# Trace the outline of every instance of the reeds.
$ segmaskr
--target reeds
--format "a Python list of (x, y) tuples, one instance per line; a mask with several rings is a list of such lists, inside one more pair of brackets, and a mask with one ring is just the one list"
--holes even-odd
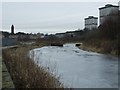
[(16, 88), (63, 88), (62, 82), (61, 84), (59, 81), (59, 76), (51, 74), (51, 73), (46, 70), (47, 69), (41, 66), (36, 65), (35, 62), (28, 57), (28, 53), (30, 49), (26, 47), (19, 47), (17, 48), (11, 48), (3, 50), (3, 58), (8, 69), (10, 73)]

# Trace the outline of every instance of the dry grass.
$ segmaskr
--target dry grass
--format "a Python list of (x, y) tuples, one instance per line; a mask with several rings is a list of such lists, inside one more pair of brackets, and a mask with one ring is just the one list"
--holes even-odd
[(28, 51), (31, 49), (24, 47), (15, 47), (17, 48), (12, 48), (3, 50), (3, 58), (11, 75), (16, 88), (63, 88), (63, 86), (59, 81), (59, 77), (56, 75), (54, 75), (50, 73), (43, 67), (42, 66), (38, 67), (28, 56)]
[(115, 56), (119, 56), (120, 54), (119, 53), (118, 44), (116, 43), (119, 43), (115, 40), (97, 40), (93, 39), (95, 40), (91, 40), (89, 41), (83, 42), (83, 46), (81, 47), (80, 48), (85, 50), (99, 52), (99, 53), (110, 54)]

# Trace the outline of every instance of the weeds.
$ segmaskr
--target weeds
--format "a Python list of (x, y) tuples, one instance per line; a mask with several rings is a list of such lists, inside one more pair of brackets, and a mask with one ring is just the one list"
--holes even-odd
[(56, 75), (54, 75), (47, 71), (44, 67), (40, 66), (38, 66), (27, 56), (28, 52), (31, 49), (24, 47), (20, 47), (18, 48), (12, 48), (3, 50), (3, 58), (8, 69), (10, 73), (16, 88), (62, 88), (63, 86), (59, 81), (59, 77)]

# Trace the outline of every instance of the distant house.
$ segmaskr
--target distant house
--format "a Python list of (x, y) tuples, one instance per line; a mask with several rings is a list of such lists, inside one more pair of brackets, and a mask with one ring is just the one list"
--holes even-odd
[(57, 33), (54, 35), (58, 38), (62, 38), (65, 37), (65, 33)]
[(18, 35), (18, 40), (23, 40), (24, 41), (29, 40), (29, 35), (20, 35), (22, 34)]
[(44, 38), (46, 36), (42, 35), (41, 34), (40, 38)]
[(33, 39), (31, 40), (35, 39), (38, 39), (38, 36), (36, 35), (31, 34), (30, 36), (29, 34), (29, 39)]
[(94, 28), (97, 28), (98, 22), (98, 18), (93, 16), (89, 16), (89, 17), (84, 19), (85, 21), (85, 27), (86, 29), (90, 29), (90, 30)]
[(100, 17), (99, 15), (100, 21), (99, 20), (100, 24), (104, 23), (105, 20), (109, 18), (113, 18), (111, 19), (116, 20), (117, 19), (117, 15), (119, 10), (119, 6), (111, 5), (112, 4), (108, 4), (103, 7), (99, 8), (99, 13)]
[(18, 39), (18, 35), (9, 35), (9, 38), (14, 39)]

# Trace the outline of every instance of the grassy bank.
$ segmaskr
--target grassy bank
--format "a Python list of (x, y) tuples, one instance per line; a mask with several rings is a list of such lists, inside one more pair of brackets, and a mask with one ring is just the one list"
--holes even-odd
[(78, 47), (84, 50), (96, 52), (106, 54), (110, 54), (115, 56), (119, 56), (118, 42), (117, 40), (112, 41), (114, 40), (97, 40), (93, 39), (95, 40), (85, 41), (84, 41), (82, 46)]
[[(31, 48), (29, 45), (29, 47), (27, 46), (23, 46), (19, 47), (15, 47), (3, 50), (3, 55), (2, 53), (4, 61), (7, 67), (9, 72), (10, 72), (11, 76), (16, 88), (62, 88), (63, 86), (59, 81), (59, 77), (56, 75), (52, 75), (54, 74), (47, 72), (49, 71), (45, 69), (45, 68), (41, 66), (39, 67), (28, 57), (28, 53)], [(35, 45), (34, 47), (36, 47)], [(32, 47), (33, 49), (33, 46)]]

